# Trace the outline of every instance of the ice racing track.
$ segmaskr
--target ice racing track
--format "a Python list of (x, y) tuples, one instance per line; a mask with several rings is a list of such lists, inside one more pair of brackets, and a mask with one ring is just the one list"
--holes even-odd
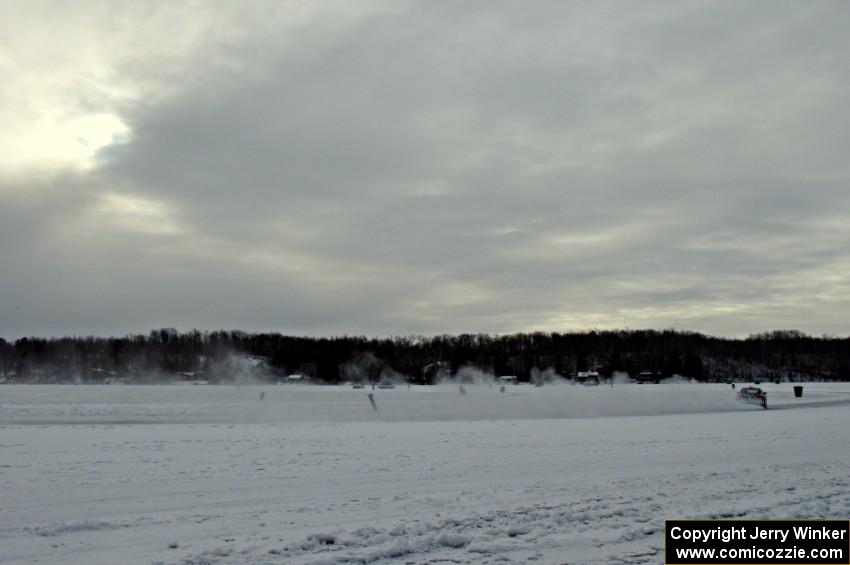
[(661, 563), (663, 520), (670, 518), (848, 518), (850, 509), (850, 386), (810, 383), (802, 399), (794, 399), (787, 384), (767, 385), (770, 410), (739, 404), (725, 385), (655, 385), (589, 388), (561, 385), (538, 388), (470, 386), (462, 397), (456, 385), (377, 391), (377, 412), (365, 401), (365, 392), (338, 387), (4, 386), (0, 390), (0, 563), (306, 564), (311, 563)]

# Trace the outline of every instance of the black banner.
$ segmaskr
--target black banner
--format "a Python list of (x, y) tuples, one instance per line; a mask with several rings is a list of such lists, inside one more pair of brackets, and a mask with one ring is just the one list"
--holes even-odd
[(667, 520), (665, 527), (665, 565), (710, 565), (714, 564), (745, 565), (850, 565), (850, 521), (826, 520), (776, 520), (754, 521), (746, 520), (710, 521)]

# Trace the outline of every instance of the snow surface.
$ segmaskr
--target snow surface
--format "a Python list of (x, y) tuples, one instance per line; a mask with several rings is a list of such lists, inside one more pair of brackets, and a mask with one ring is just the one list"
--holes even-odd
[[(509, 563), (662, 563), (664, 519), (707, 518), (849, 518), (850, 507), (850, 385), (806, 382), (802, 400), (792, 397), (791, 384), (766, 385), (770, 410), (736, 402), (729, 385), (507, 386), (467, 385), (463, 396), (456, 385), (380, 390), (309, 386), (0, 386), (0, 563), (172, 564)], [(374, 394), (378, 411), (368, 403), (368, 393)]]

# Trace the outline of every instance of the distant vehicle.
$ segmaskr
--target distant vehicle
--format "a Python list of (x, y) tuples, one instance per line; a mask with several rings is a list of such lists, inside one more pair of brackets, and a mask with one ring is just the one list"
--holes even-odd
[(635, 381), (640, 384), (659, 384), (662, 377), (662, 374), (658, 371), (643, 370), (639, 372), (634, 378)]
[(760, 405), (765, 409), (767, 409), (766, 393), (761, 388), (753, 386), (746, 387), (742, 387), (738, 392), (737, 397), (738, 400), (751, 404)]
[(353, 383), (352, 387), (355, 389), (364, 389), (365, 387), (366, 386), (362, 383)]
[(600, 382), (600, 374), (596, 371), (580, 371), (575, 374), (574, 379), (574, 383), (581, 384), (587, 386), (598, 386)]
[(396, 386), (392, 383), (387, 381), (381, 381), (377, 386), (377, 388), (382, 389), (394, 389), (395, 387)]

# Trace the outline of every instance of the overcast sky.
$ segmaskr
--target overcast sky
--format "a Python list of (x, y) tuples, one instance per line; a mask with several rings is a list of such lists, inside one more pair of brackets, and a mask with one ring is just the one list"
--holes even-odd
[(0, 0), (0, 213), (0, 335), (124, 334), (159, 327), (264, 330), (313, 335), (349, 333), (372, 335), (581, 330), (596, 328), (678, 328), (736, 337), (781, 327), (846, 336), (850, 325), (850, 1), (583, 2), (539, 1), (152, 2)]

